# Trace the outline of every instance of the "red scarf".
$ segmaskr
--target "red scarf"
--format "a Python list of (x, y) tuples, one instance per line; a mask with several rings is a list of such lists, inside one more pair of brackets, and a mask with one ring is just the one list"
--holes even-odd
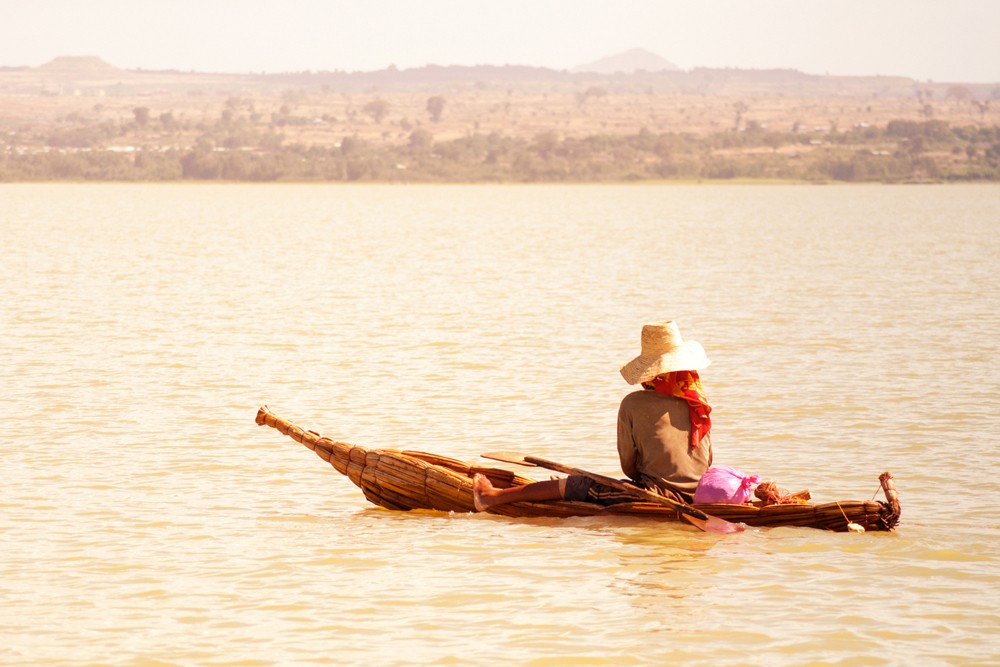
[(686, 401), (689, 407), (691, 426), (689, 443), (691, 448), (697, 448), (703, 437), (708, 434), (711, 428), (711, 421), (710, 416), (711, 408), (705, 395), (697, 371), (677, 371), (658, 376), (652, 380), (651, 384), (656, 392), (663, 395), (676, 397)]

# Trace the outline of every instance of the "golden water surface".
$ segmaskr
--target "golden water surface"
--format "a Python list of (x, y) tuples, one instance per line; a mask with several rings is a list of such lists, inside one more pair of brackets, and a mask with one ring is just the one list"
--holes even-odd
[[(437, 664), (609, 665), (999, 664), (997, 502), (1000, 492), (1000, 369), (997, 364), (1000, 323), (1000, 186), (544, 186), (94, 185), (0, 185), (0, 452), (0, 665), (212, 665)], [(616, 369), (638, 352), (640, 324), (663, 317), (677, 318), (686, 337), (703, 343), (714, 363), (702, 375), (713, 404), (715, 459), (795, 489), (809, 487), (818, 501), (871, 498), (881, 471), (892, 470), (903, 502), (903, 522), (895, 534), (836, 534), (807, 529), (754, 530), (720, 538), (686, 526), (629, 519), (512, 520), (490, 515), (392, 512), (368, 504), (358, 489), (301, 445), (253, 422), (258, 404), (331, 437), (367, 446), (421, 449), (472, 461), (489, 449), (521, 451), (617, 475), (614, 432), (617, 403), (628, 390)]]

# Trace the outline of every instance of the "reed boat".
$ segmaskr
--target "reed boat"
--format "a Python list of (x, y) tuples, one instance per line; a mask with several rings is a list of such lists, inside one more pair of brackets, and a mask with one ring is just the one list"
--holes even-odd
[[(367, 500), (386, 509), (404, 511), (418, 509), (451, 512), (476, 512), (473, 501), (473, 478), (478, 472), (488, 477), (494, 486), (503, 488), (531, 483), (535, 480), (501, 468), (474, 465), (455, 459), (427, 452), (389, 449), (369, 449), (328, 438), (275, 415), (264, 405), (257, 411), (256, 424), (273, 428), (311, 450), (360, 488)], [(795, 526), (847, 532), (851, 523), (868, 531), (891, 531), (900, 520), (900, 505), (891, 474), (886, 472), (878, 477), (885, 500), (844, 500), (822, 503), (805, 502), (790, 504), (695, 504), (692, 508), (723, 520), (755, 527)], [(489, 513), (512, 517), (638, 516), (661, 521), (682, 521), (682, 512), (653, 502), (639, 501), (606, 507), (587, 502), (548, 501), (510, 503), (489, 508)]]

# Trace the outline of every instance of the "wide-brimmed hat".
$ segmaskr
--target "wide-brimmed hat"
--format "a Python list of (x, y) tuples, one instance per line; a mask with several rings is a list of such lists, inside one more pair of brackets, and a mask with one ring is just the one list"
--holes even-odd
[(690, 370), (696, 371), (708, 367), (711, 363), (701, 345), (693, 341), (685, 342), (675, 322), (668, 320), (643, 325), (641, 337), (641, 354), (620, 368), (620, 372), (629, 385), (647, 381), (661, 374), (675, 371)]

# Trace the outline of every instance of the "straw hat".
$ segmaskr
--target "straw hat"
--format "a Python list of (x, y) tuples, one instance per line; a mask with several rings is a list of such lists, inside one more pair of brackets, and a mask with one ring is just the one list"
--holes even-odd
[(685, 370), (700, 370), (709, 366), (710, 362), (702, 346), (696, 342), (685, 342), (675, 322), (667, 320), (644, 325), (642, 329), (641, 342), (641, 354), (623, 366), (620, 371), (624, 379), (631, 385), (650, 380), (663, 373)]

